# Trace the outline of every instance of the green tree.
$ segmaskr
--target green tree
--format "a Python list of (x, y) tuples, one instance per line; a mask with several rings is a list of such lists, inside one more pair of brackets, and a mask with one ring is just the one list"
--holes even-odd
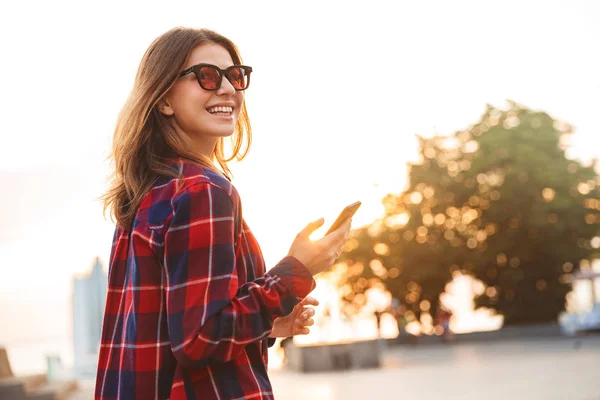
[(435, 315), (440, 296), (455, 272), (470, 274), (485, 283), (486, 289), (476, 300), (476, 305), (490, 308), (505, 316), (505, 324), (531, 323), (553, 321), (565, 307), (565, 296), (571, 287), (571, 274), (579, 268), (588, 266), (600, 239), (594, 239), (600, 219), (600, 200), (599, 180), (592, 166), (585, 166), (566, 157), (567, 142), (572, 130), (568, 125), (552, 118), (545, 113), (531, 110), (512, 102), (506, 111), (489, 106), (477, 123), (448, 137), (420, 138), (421, 162), (410, 166), (408, 189), (399, 195), (389, 195), (384, 198), (385, 216), (370, 226), (357, 230), (347, 244), (343, 259), (349, 267), (347, 278), (342, 284), (347, 307), (360, 307), (364, 302), (363, 291), (382, 282), (392, 295), (408, 306), (418, 320), (423, 310)]

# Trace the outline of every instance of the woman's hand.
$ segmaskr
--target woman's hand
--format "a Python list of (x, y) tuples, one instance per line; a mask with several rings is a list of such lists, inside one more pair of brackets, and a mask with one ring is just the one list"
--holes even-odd
[(319, 301), (312, 297), (308, 296), (295, 306), (292, 312), (286, 316), (275, 319), (272, 331), (269, 338), (286, 337), (297, 335), (305, 335), (311, 331), (308, 327), (314, 325), (314, 319), (312, 318), (315, 314), (315, 309), (306, 306), (319, 306)]
[(343, 245), (347, 241), (352, 219), (349, 219), (345, 222), (336, 230), (317, 241), (313, 241), (309, 239), (310, 234), (324, 224), (322, 218), (307, 225), (296, 237), (289, 251), (288, 255), (294, 257), (304, 264), (313, 276), (321, 272), (328, 270), (339, 256)]

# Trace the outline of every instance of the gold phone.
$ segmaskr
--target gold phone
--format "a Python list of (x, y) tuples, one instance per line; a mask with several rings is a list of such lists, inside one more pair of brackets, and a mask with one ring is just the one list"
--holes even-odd
[(353, 216), (361, 205), (360, 200), (351, 204), (344, 208), (335, 221), (331, 226), (325, 235), (327, 235), (334, 231), (342, 225), (345, 221)]

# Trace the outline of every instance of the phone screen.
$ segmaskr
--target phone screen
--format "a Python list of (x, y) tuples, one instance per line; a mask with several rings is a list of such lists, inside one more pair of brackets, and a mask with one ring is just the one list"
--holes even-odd
[(325, 235), (326, 235), (334, 231), (342, 225), (345, 221), (353, 216), (360, 206), (362, 202), (358, 201), (351, 204), (344, 208), (344, 209), (329, 229)]

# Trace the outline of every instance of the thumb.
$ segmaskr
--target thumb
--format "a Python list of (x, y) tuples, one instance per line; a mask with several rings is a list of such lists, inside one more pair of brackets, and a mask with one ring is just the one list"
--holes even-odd
[(308, 224), (300, 233), (301, 236), (307, 237), (324, 224), (324, 220), (323, 218), (319, 218), (319, 219)]

